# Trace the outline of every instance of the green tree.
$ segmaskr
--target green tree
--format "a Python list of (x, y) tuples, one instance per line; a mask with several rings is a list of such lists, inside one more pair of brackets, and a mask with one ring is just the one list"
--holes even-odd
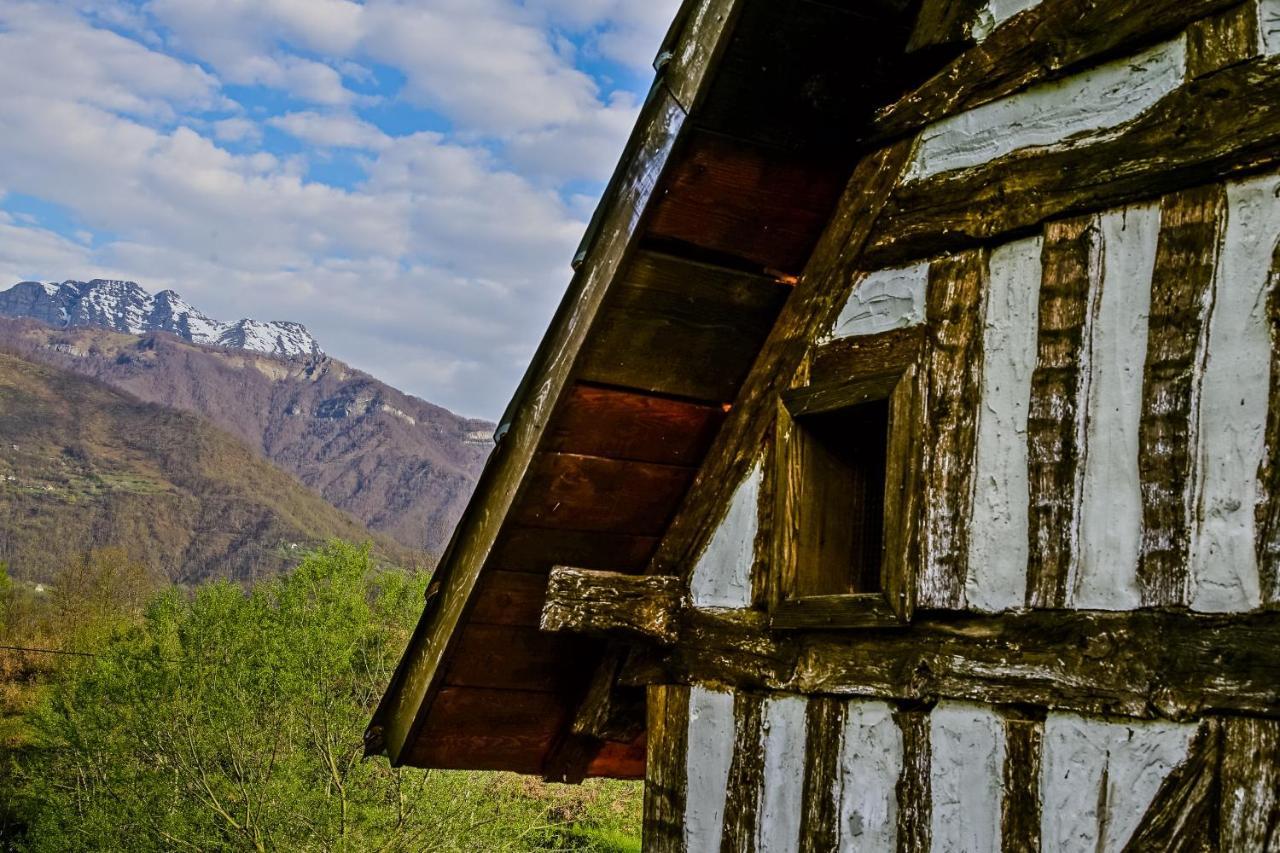
[(40, 745), (21, 756), (13, 796), (28, 823), (25, 850), (376, 850), (627, 849), (639, 818), (633, 786), (598, 785), (553, 791), (510, 776), (392, 769), (384, 760), (362, 760), (361, 734), (421, 607), (426, 576), (378, 570), (367, 548), (335, 543), (305, 557), (294, 572), (247, 592), (227, 583), (208, 584), (189, 596), (172, 590), (153, 599), (135, 628), (116, 627), (100, 655), (64, 669), (35, 720)]

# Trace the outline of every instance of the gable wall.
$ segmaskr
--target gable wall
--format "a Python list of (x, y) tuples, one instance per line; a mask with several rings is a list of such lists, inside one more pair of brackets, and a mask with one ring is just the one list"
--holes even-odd
[[(949, 333), (939, 323), (969, 323), (974, 341), (968, 379), (977, 395), (925, 401), (952, 420), (927, 445), (917, 574), (921, 609), (993, 614), (1050, 609), (1117, 611), (1175, 607), (1201, 613), (1248, 613), (1280, 605), (1280, 495), (1274, 499), (1280, 431), (1274, 330), (1280, 237), (1280, 171), (1185, 183), (1171, 191), (1073, 211), (963, 251), (979, 260), (978, 298), (967, 313), (938, 315), (938, 289), (950, 287), (957, 255), (907, 256), (865, 273), (818, 344), (923, 325), (935, 347)], [(1280, 773), (1280, 723), (1144, 710), (1145, 719), (935, 695), (922, 702), (885, 701), (869, 683), (862, 696), (822, 696), (726, 687), (695, 678), (692, 687), (650, 688), (685, 693), (687, 821), (680, 836), (649, 848), (701, 850), (1090, 850), (1158, 849), (1164, 809), (1194, 805), (1224, 850), (1262, 849), (1280, 816), (1274, 777)], [(956, 181), (1011, 158), (1111, 144), (1203, 74), (1186, 34), (943, 120), (921, 130), (905, 182)], [(690, 572), (691, 604), (711, 614), (752, 613), (768, 571), (768, 438)], [(1274, 0), (1261, 0), (1255, 55), (1280, 54), (1280, 12)], [(1032, 3), (992, 1), (974, 31), (982, 37)], [(1244, 748), (1254, 752), (1253, 771), (1237, 773), (1232, 762)]]

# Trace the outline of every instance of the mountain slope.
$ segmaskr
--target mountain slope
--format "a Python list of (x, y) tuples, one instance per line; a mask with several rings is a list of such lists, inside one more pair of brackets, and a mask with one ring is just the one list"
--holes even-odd
[(195, 346), (165, 333), (137, 337), (89, 327), (54, 330), (29, 321), (0, 320), (0, 344), (28, 358), (97, 379), (144, 400), (199, 414), (249, 444), (338, 507), (405, 546), (439, 554), (462, 511), (492, 445), (490, 423), (458, 417), (444, 409), (402, 393), (332, 358), (282, 359), (248, 352)]
[[(173, 581), (188, 583), (215, 576), (247, 579), (285, 569), (296, 560), (296, 550), (335, 536), (358, 541), (369, 537), (366, 530), (228, 434), (192, 415), (139, 401), (91, 380), (0, 352), (0, 557), (18, 577), (47, 581), (78, 554), (93, 547), (118, 546)], [(382, 551), (397, 560), (410, 555), (384, 543)]]
[(34, 319), (56, 328), (95, 326), (132, 334), (166, 331), (193, 343), (260, 352), (288, 357), (319, 358), (324, 353), (305, 327), (297, 323), (280, 321), (268, 322), (244, 319), (230, 324), (213, 320), (186, 302), (175, 291), (167, 290), (153, 296), (134, 282), (114, 280), (95, 279), (89, 282), (67, 281), (62, 283), (22, 282), (0, 293), (0, 316)]

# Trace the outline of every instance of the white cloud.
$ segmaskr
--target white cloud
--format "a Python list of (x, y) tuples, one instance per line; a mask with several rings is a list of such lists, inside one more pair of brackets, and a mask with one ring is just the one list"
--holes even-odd
[(261, 131), (258, 125), (251, 120), (243, 117), (234, 117), (216, 121), (212, 124), (215, 139), (222, 142), (258, 141), (261, 137)]
[(321, 113), (308, 111), (290, 113), (268, 119), (270, 125), (286, 132), (300, 140), (321, 147), (368, 149), (382, 149), (391, 144), (392, 139), (375, 126), (348, 113)]
[[(55, 233), (39, 221), (0, 213), (0, 276), (55, 278), (106, 276), (135, 278), (153, 291), (172, 286), (214, 316), (299, 320), (310, 325), (329, 351), (399, 386), (469, 414), (496, 417), (512, 391), (569, 278), (568, 263), (594, 201), (586, 196), (561, 197), (566, 181), (607, 176), (639, 106), (636, 93), (602, 93), (591, 76), (574, 67), (575, 53), (562, 31), (588, 32), (588, 49), (607, 52), (608, 34), (643, 30), (649, 15), (610, 3), (497, 0), (231, 0), (151, 0), (145, 22), (112, 0), (74, 0), (89, 18), (56, 1), (0, 0), (0, 79), (19, 83), (0, 88), (0, 189), (36, 197), (67, 209), (95, 238)], [(362, 99), (345, 86), (370, 84), (374, 64), (390, 66), (405, 77), (403, 97), (441, 112), (449, 132), (389, 133), (353, 111)], [(354, 150), (365, 176), (341, 188), (307, 180), (308, 162), (332, 147)], [(229, 101), (221, 85), (246, 81), (276, 88), (313, 106), (260, 113)], [(304, 145), (300, 154), (256, 150), (264, 126), (282, 130)], [(108, 20), (138, 36), (137, 41), (91, 25)], [(164, 40), (145, 30), (146, 21), (163, 23)]]

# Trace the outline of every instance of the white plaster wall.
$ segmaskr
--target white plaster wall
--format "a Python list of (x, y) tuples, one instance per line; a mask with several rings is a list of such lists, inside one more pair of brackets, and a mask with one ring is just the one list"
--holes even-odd
[(726, 794), (735, 738), (734, 694), (694, 686), (690, 692), (689, 718), (687, 730), (685, 839), (687, 850), (720, 850)]
[(1139, 434), (1152, 279), (1161, 220), (1159, 206), (1152, 204), (1109, 212), (1102, 217), (1103, 251), (1103, 275), (1087, 342), (1089, 373), (1079, 521), (1078, 562), (1071, 582), (1072, 606), (1084, 609), (1125, 610), (1141, 606), (1141, 595), (1136, 581), (1143, 525), (1139, 465)]
[(874, 701), (850, 701), (846, 707), (846, 717), (839, 756), (839, 781), (836, 793), (839, 819), (837, 830), (838, 850), (842, 853), (895, 853), (897, 810), (896, 786), (902, 770), (903, 754), (902, 736), (888, 704)]
[(758, 462), (736, 490), (725, 516), (696, 565), (690, 583), (691, 603), (698, 608), (745, 608), (750, 606), (752, 598), (751, 575), (758, 522), (758, 504), (762, 467)]
[(1024, 604), (1029, 547), (1028, 534), (1028, 504), (1027, 423), (1032, 376), (1037, 360), (1037, 339), (1042, 241), (1039, 237), (1004, 245), (992, 252), (984, 321), (982, 403), (978, 412), (972, 519), (965, 597), (971, 609), (990, 612), (1019, 608)]
[(1185, 759), (1197, 725), (1144, 721), (1114, 723), (1067, 714), (1049, 714), (1044, 727), (1041, 787), (1042, 807), (1042, 850), (1060, 853), (1107, 853), (1122, 850), (1168, 773)]
[(876, 334), (923, 323), (925, 319), (925, 301), (929, 264), (919, 263), (908, 267), (876, 271), (866, 275), (858, 285), (841, 311), (827, 339)]
[(1280, 52), (1280, 0), (1259, 0), (1259, 33), (1263, 52), (1267, 55), (1274, 55)]
[(1002, 719), (988, 707), (942, 701), (937, 705), (930, 716), (932, 827), (932, 850), (936, 853), (996, 853), (1000, 847), (1000, 823), (1005, 745)]
[(1280, 177), (1270, 175), (1228, 185), (1227, 228), (1214, 282), (1214, 299), (1209, 320), (1207, 357), (1200, 386), (1193, 497), (1193, 520), (1191, 548), (1191, 605), (1194, 610), (1224, 612), (1252, 609), (1260, 604), (1259, 574), (1255, 547), (1255, 506), (1259, 495), (1258, 471), (1264, 452), (1270, 385), (1271, 340), (1266, 305), (1273, 251), (1280, 239)]
[(970, 32), (976, 40), (982, 41), (1001, 24), (1018, 13), (1037, 5), (1043, 0), (989, 0), (980, 11)]
[(949, 171), (977, 166), (1024, 148), (1092, 143), (1106, 137), (1107, 132), (1141, 115), (1184, 81), (1186, 64), (1185, 37), (1180, 37), (1132, 57), (1123, 58), (1058, 81), (1051, 81), (938, 122), (923, 130), (910, 167), (909, 178), (921, 179)]
[(763, 723), (764, 729), (762, 748), (764, 752), (764, 788), (757, 819), (756, 853), (793, 853), (798, 848), (802, 808), (805, 764), (806, 716), (807, 701), (800, 696), (773, 696), (766, 700)]

